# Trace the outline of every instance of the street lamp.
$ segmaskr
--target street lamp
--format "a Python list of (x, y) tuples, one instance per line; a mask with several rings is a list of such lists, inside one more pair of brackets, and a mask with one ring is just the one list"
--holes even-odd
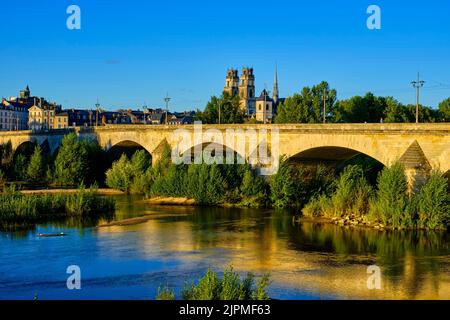
[(164, 97), (164, 101), (166, 105), (166, 112), (165, 123), (167, 126), (168, 122), (168, 105), (171, 99), (168, 95), (168, 94), (167, 92), (165, 99)]

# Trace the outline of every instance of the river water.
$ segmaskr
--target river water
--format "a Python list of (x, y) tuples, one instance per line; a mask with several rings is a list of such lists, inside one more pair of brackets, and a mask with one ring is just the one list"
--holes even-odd
[[(251, 272), (257, 275), (271, 273), (270, 297), (278, 299), (450, 299), (450, 236), (444, 233), (426, 232), (386, 232), (364, 229), (350, 229), (333, 225), (307, 222), (294, 223), (289, 213), (265, 210), (151, 206), (137, 197), (119, 196), (117, 200), (118, 208), (114, 220), (145, 216), (149, 219), (136, 224), (100, 226), (112, 221), (83, 221), (71, 220), (37, 226), (34, 230), (12, 233), (0, 233), (0, 299), (32, 299), (36, 296), (40, 299), (154, 299), (159, 286), (167, 284), (174, 288), (178, 299), (185, 283), (196, 279), (210, 267), (218, 272), (230, 265), (242, 275)], [(78, 265), (81, 271), (81, 290), (67, 290), (66, 280), (70, 275), (66, 273), (67, 266)], [(381, 271), (381, 289), (368, 289), (368, 266), (377, 265)], [(65, 232), (67, 237), (39, 238), (38, 233)]]

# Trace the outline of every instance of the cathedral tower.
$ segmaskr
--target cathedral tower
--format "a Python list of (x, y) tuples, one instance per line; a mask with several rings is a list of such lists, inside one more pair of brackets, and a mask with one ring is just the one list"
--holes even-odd
[(224, 93), (226, 93), (230, 95), (231, 96), (237, 96), (239, 93), (239, 80), (238, 71), (235, 69), (228, 69), (227, 72), (226, 81), (224, 89)]
[(240, 77), (239, 93), (241, 104), (241, 108), (245, 110), (247, 114), (251, 114), (255, 113), (255, 84), (255, 77), (253, 73), (253, 68), (244, 67), (242, 70), (241, 79)]

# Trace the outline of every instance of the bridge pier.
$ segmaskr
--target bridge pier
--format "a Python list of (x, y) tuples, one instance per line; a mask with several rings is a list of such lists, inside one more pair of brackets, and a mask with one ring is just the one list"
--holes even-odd
[(405, 168), (405, 173), (407, 178), (408, 186), (408, 193), (411, 195), (416, 193), (420, 191), (421, 187), (427, 182), (430, 176), (430, 171), (428, 170), (424, 170), (420, 168)]

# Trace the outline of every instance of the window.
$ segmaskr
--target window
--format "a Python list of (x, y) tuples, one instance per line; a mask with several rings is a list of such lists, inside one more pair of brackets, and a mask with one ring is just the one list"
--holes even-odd
[(268, 112), (269, 108), (269, 104), (266, 104), (266, 109)]

